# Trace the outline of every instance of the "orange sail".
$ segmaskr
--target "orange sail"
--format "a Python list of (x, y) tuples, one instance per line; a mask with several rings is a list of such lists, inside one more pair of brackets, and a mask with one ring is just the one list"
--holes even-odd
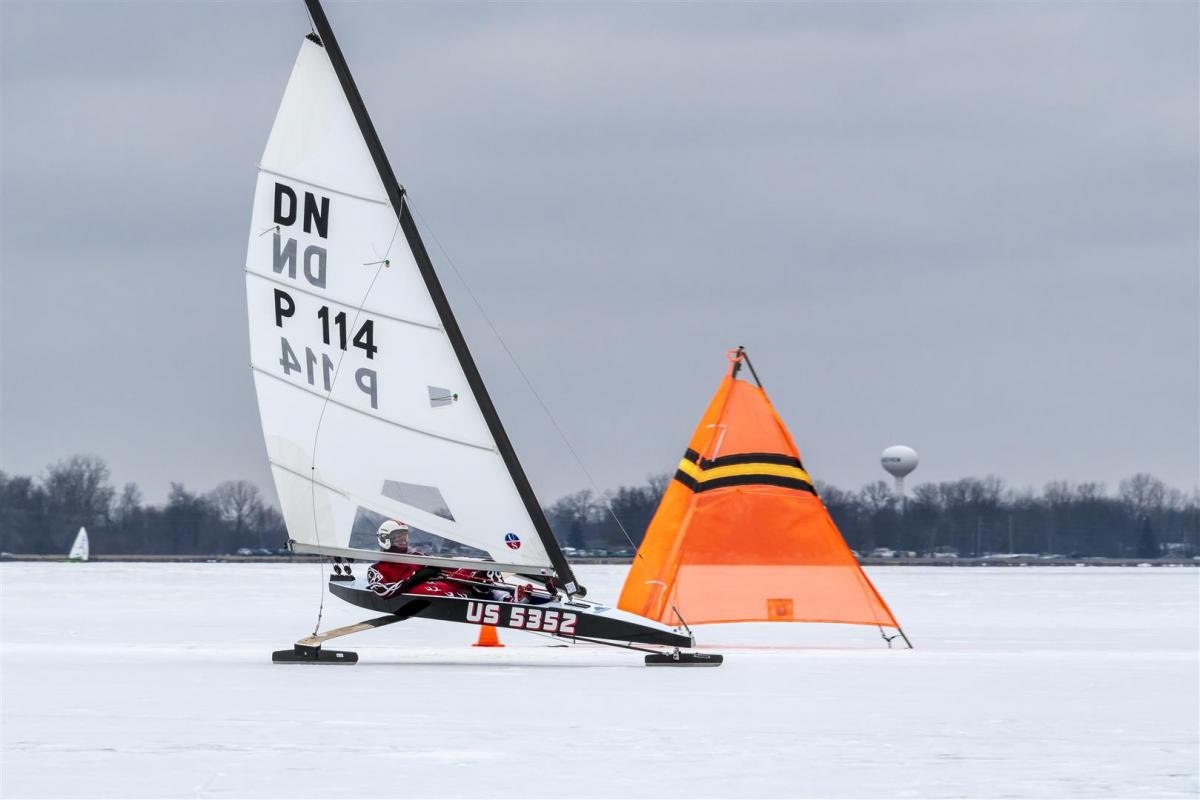
[(733, 363), (701, 419), (675, 475), (668, 486), (631, 567), (618, 604), (619, 608), (669, 624), (686, 624), (759, 621), (839, 622), (900, 628), (890, 609), (862, 570), (818, 496), (789, 432), (761, 387), (736, 377), (746, 358), (741, 348), (730, 355)]

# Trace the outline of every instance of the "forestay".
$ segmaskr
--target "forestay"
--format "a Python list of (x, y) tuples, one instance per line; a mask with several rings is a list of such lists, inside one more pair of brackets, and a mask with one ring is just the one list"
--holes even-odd
[(402, 520), (415, 528), (482, 551), (498, 562), (551, 572), (552, 560), (467, 376), (399, 221), (403, 208), (396, 208), (327, 49), (310, 36), (303, 42), (259, 167), (246, 265), (251, 362), (269, 459), (289, 535), (298, 549), (319, 552), (375, 550), (374, 537), (364, 534), (363, 511)]

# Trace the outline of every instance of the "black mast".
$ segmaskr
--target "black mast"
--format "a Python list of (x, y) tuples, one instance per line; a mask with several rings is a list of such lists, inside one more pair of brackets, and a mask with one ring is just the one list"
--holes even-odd
[(400, 224), (445, 330), (507, 468), (563, 587), (570, 594), (585, 595), (587, 590), (578, 584), (571, 568), (560, 548), (501, 422), (447, 299), (404, 197), (405, 190), (398, 182), (319, 0), (304, 0), (318, 37), (329, 57), (393, 207), (397, 211)]

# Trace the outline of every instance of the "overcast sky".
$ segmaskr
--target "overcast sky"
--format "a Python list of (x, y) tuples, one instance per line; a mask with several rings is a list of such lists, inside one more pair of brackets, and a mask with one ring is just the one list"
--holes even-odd
[[(1197, 4), (462, 4), (327, 4), (328, 13), (399, 177), (604, 489), (672, 469), (725, 367), (725, 350), (745, 343), (815, 478), (852, 489), (882, 476), (878, 452), (894, 442), (915, 446), (923, 461), (912, 482), (993, 473), (1020, 487), (1056, 479), (1117, 481), (1146, 470), (1187, 491), (1198, 485), (1200, 395)], [(301, 3), (3, 4), (3, 259), (0, 469), (28, 475), (78, 451), (108, 459), (117, 482), (136, 481), (158, 503), (173, 479), (199, 491), (233, 477), (270, 485), (248, 362), (243, 266), (256, 166), (308, 20)], [(428, 237), (431, 250), (503, 417), (543, 502), (588, 484)]]

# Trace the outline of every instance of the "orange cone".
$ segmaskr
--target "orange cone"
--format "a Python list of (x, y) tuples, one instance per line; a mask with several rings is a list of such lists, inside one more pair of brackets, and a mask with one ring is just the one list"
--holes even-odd
[(499, 640), (497, 629), (494, 626), (486, 625), (481, 626), (478, 641), (472, 646), (481, 647), (505, 647)]

